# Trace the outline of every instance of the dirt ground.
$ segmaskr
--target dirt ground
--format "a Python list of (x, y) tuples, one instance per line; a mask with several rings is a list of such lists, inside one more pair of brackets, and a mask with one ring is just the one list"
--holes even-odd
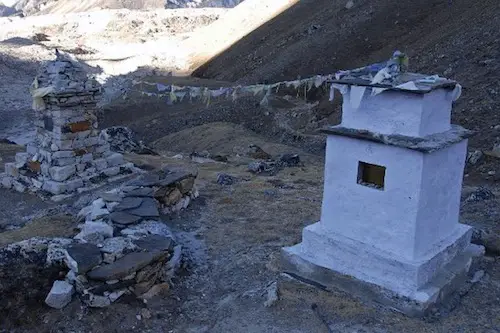
[[(299, 242), (301, 229), (319, 218), (322, 193), (322, 158), (293, 147), (274, 143), (239, 126), (218, 123), (217, 132), (209, 133), (203, 127), (172, 134), (172, 141), (160, 140), (154, 146), (163, 156), (128, 155), (127, 159), (142, 167), (150, 169), (168, 165), (178, 165), (197, 168), (199, 175), (197, 182), (201, 196), (188, 210), (169, 219), (167, 223), (177, 232), (188, 258), (188, 267), (168, 295), (143, 303), (125, 298), (107, 309), (85, 309), (77, 299), (62, 311), (40, 307), (24, 313), (20, 322), (4, 322), (7, 332), (224, 332), (399, 332), (500, 332), (500, 321), (496, 314), (500, 309), (500, 268), (494, 257), (488, 257), (475, 265), (474, 270), (484, 269), (487, 275), (454, 305), (455, 309), (451, 313), (445, 308), (424, 320), (412, 319), (390, 311), (365, 305), (342, 293), (326, 293), (303, 285), (287, 284), (280, 292), (280, 300), (271, 308), (265, 307), (266, 289), (280, 274), (278, 259), (280, 248)], [(273, 155), (289, 152), (298, 152), (304, 161), (302, 167), (284, 169), (275, 176), (255, 176), (246, 171), (248, 158), (236, 156), (232, 148), (249, 143), (265, 143), (265, 149)], [(172, 158), (172, 151), (199, 151), (206, 148), (213, 154), (229, 154), (229, 163), (195, 163), (187, 157), (183, 159)], [(16, 231), (26, 237), (30, 233), (39, 234), (40, 223), (53, 223), (60, 218), (54, 216), (42, 221), (35, 221)], [(223, 186), (215, 183), (219, 172), (227, 173), (239, 179), (235, 185)], [(151, 318), (136, 318), (146, 307), (151, 314)], [(478, 208), (464, 204), (462, 212), (466, 215)], [(2, 242), (12, 236), (12, 232), (0, 234)], [(237, 133), (231, 145), (225, 140)], [(320, 317), (311, 307), (315, 303)]]

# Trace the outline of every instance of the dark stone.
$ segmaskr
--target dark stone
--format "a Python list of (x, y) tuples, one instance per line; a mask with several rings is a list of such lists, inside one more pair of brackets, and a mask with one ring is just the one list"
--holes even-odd
[(147, 187), (156, 186), (165, 186), (172, 185), (186, 178), (191, 177), (195, 177), (194, 173), (183, 171), (177, 171), (161, 170), (163, 171), (153, 173), (149, 173), (127, 183), (126, 185), (135, 186)]
[(138, 197), (125, 197), (113, 210), (117, 212), (120, 211), (127, 210), (135, 208), (140, 207), (143, 202), (143, 199)]
[(121, 202), (123, 198), (119, 193), (107, 193), (105, 192), (101, 194), (101, 197), (104, 201), (109, 202)]
[(160, 235), (150, 235), (143, 238), (133, 241), (133, 243), (141, 249), (153, 252), (156, 251), (169, 251), (173, 249), (173, 239), (169, 237), (165, 237)]
[(66, 249), (69, 257), (67, 262), (69, 267), (77, 273), (82, 274), (87, 272), (98, 265), (102, 263), (102, 257), (100, 249), (96, 245), (88, 243), (82, 244), (72, 244)]
[(152, 188), (146, 187), (142, 187), (144, 188), (138, 188), (125, 193), (125, 197), (152, 197), (154, 192)]
[(158, 184), (160, 180), (160, 176), (157, 174), (147, 174), (138, 178), (127, 183), (127, 185), (132, 186), (143, 186), (145, 187), (154, 186)]
[(228, 174), (223, 173), (219, 173), (217, 176), (217, 183), (221, 185), (232, 185), (238, 181), (238, 179)]
[(493, 199), (495, 196), (493, 192), (488, 189), (484, 187), (479, 187), (479, 188), (469, 195), (469, 197), (465, 200), (468, 202), (476, 202)]
[(300, 158), (298, 154), (285, 154), (280, 157), (280, 162), (283, 166), (290, 167), (295, 167), (300, 165)]
[(165, 253), (159, 252), (134, 252), (128, 254), (111, 264), (102, 266), (90, 271), (87, 275), (90, 279), (102, 281), (121, 279), (141, 269), (166, 255)]
[(137, 208), (131, 209), (126, 211), (127, 213), (135, 215), (142, 217), (148, 217), (155, 218), (159, 217), (159, 213), (156, 200), (152, 198), (145, 198), (143, 199), (142, 200), (142, 204)]
[(109, 217), (113, 222), (124, 226), (136, 223), (140, 221), (141, 217), (127, 213), (128, 212), (112, 212), (109, 216)]
[(48, 131), (52, 131), (54, 126), (52, 118), (47, 116), (44, 116), (43, 119), (44, 124), (44, 128)]
[(106, 292), (111, 292), (113, 291), (122, 289), (127, 288), (135, 284), (135, 279), (130, 279), (132, 280), (123, 280), (113, 284), (109, 284), (105, 283), (91, 289), (88, 291), (96, 295), (101, 295), (101, 296)]

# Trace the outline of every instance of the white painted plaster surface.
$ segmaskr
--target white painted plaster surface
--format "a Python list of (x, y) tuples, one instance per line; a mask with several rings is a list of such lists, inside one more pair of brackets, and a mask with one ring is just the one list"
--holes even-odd
[[(461, 186), (466, 149), (466, 140), (430, 154), (342, 136), (328, 136), (327, 141), (324, 188), (321, 223), (324, 229), (344, 236), (411, 260), (418, 260), (426, 255), (434, 255), (440, 248), (439, 243), (454, 232), (458, 224)], [(384, 190), (358, 184), (358, 167), (359, 161), (386, 167)]]
[(446, 265), (463, 252), (470, 245), (471, 228), (464, 225), (458, 225), (453, 234), (441, 242), (441, 246), (437, 254), (418, 260), (409, 260), (401, 256), (379, 250), (370, 245), (335, 233), (329, 230), (324, 229), (320, 222), (306, 227), (303, 231), (303, 241), (300, 246), (303, 257), (316, 265), (324, 267), (346, 275), (352, 276), (360, 280), (382, 286), (399, 294), (407, 296), (415, 293), (435, 277), (440, 271), (442, 267)]
[(399, 134), (408, 136), (419, 137), (446, 131), (450, 129), (450, 123), (452, 103), (452, 92), (444, 89), (438, 89), (426, 94), (405, 93), (390, 91), (386, 91), (371, 97), (371, 88), (366, 88), (360, 103), (356, 100), (360, 92), (359, 87), (349, 87), (343, 97), (343, 105), (342, 126), (357, 129), (364, 129), (383, 134)]
[(428, 253), (435, 253), (437, 249), (439, 241), (450, 235), (456, 227), (459, 219), (460, 202), (463, 174), (467, 150), (467, 139), (461, 142), (441, 150), (436, 151), (430, 154), (424, 154), (423, 167), (421, 178), (421, 187), (419, 197), (419, 204), (415, 234), (415, 248), (414, 257), (418, 258)]
[[(324, 191), (321, 218), (321, 224), (325, 229), (366, 244), (370, 244), (376, 248), (412, 259), (414, 254), (416, 225), (423, 167), (423, 153), (412, 150), (341, 136), (328, 136), (325, 163)], [(358, 165), (359, 161), (386, 167), (385, 182), (384, 190), (367, 187), (357, 183), (358, 173)]]

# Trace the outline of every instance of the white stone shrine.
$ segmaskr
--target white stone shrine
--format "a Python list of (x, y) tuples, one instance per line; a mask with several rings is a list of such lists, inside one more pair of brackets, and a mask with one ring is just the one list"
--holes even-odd
[(472, 228), (459, 223), (459, 212), (462, 181), (467, 149), (467, 139), (472, 133), (461, 127), (450, 124), (452, 104), (460, 87), (454, 81), (440, 80), (432, 84), (424, 84), (425, 80), (408, 80), (409, 84), (398, 86), (388, 86), (361, 84), (356, 80), (336, 80), (335, 84), (343, 94), (343, 117), (340, 125), (326, 128), (327, 139), (323, 201), (320, 221), (303, 229), (301, 244), (282, 249), (285, 272), (296, 278), (322, 285), (326, 289), (337, 288), (351, 293), (365, 300), (381, 303), (410, 315), (423, 315), (432, 305), (440, 303), (462, 283), (466, 277), (473, 257), (478, 248), (470, 243)]

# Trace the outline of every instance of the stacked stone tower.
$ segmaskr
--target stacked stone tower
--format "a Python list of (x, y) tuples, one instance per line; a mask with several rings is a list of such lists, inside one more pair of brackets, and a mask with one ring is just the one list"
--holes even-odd
[(0, 175), (1, 183), (6, 188), (13, 187), (22, 193), (27, 190), (55, 195), (69, 194), (96, 186), (111, 177), (132, 172), (133, 165), (125, 163), (122, 154), (111, 152), (109, 144), (98, 130), (97, 113), (97, 103), (102, 93), (102, 89), (99, 83), (90, 77), (79, 63), (67, 56), (56, 52), (56, 60), (48, 62), (42, 67), (32, 86), (33, 106), (35, 112), (36, 140), (28, 144), (26, 152), (16, 154), (15, 163), (6, 163), (5, 174)]

